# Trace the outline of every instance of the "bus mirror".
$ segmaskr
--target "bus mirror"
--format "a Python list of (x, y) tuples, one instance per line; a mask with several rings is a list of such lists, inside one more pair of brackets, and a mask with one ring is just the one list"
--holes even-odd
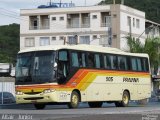
[(57, 62), (54, 63), (54, 68), (57, 68)]

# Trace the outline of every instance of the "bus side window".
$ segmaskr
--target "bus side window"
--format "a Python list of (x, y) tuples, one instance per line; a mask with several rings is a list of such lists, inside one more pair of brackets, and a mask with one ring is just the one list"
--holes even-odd
[(109, 55), (104, 55), (104, 65), (105, 69), (111, 69), (111, 60)]
[(100, 68), (101, 67), (100, 64), (100, 55), (99, 54), (95, 54), (94, 56), (95, 62), (95, 68)]
[(79, 67), (79, 63), (78, 54), (77, 52), (72, 52), (71, 55), (71, 63), (72, 67)]
[(88, 67), (93, 68), (94, 66), (94, 54), (90, 53), (88, 55)]
[(117, 57), (113, 55), (110, 55), (111, 63), (111, 69), (115, 69), (113, 70), (117, 69)]
[(81, 58), (80, 66), (82, 67), (86, 67), (86, 57), (85, 53), (80, 53), (80, 60)]
[(64, 50), (63, 51), (59, 51), (58, 60), (58, 73), (57, 74), (59, 75), (57, 76), (61, 78), (59, 82), (62, 83), (66, 80), (63, 78), (67, 78), (67, 76), (69, 72), (68, 73), (69, 69), (68, 71), (69, 67), (68, 56), (68, 52)]
[(127, 63), (127, 58), (124, 56), (118, 56), (118, 69), (121, 70), (128, 70)]
[(138, 71), (142, 71), (142, 65), (141, 60), (142, 59), (138, 58), (137, 59)]
[(138, 70), (137, 65), (136, 58), (131, 58), (131, 63), (132, 69), (133, 71), (137, 71)]
[(142, 63), (142, 68), (144, 72), (148, 72), (149, 71), (148, 62), (147, 58), (143, 58), (141, 59)]

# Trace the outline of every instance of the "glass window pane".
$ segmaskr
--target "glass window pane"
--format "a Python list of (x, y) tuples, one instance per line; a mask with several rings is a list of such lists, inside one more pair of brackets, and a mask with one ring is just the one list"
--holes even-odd
[(86, 60), (85, 53), (82, 53), (82, 67), (86, 67)]
[(96, 68), (100, 68), (100, 58), (98, 54), (96, 54), (95, 57), (95, 66)]
[(110, 56), (111, 62), (111, 69), (117, 69), (117, 63), (116, 56)]
[(131, 61), (132, 66), (132, 70), (137, 71), (137, 69), (136, 58), (132, 58)]
[(60, 51), (59, 54), (59, 60), (62, 61), (67, 61), (68, 60), (67, 57), (67, 51)]
[(140, 58), (137, 58), (138, 70), (138, 71), (142, 71), (142, 67), (141, 60)]
[(77, 53), (73, 53), (71, 54), (72, 62), (72, 66), (75, 67), (79, 67), (78, 54)]

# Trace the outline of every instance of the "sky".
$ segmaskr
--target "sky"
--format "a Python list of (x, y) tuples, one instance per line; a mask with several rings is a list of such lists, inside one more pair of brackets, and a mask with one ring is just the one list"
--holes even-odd
[[(51, 0), (0, 0), (0, 26), (2, 25), (6, 25), (14, 23), (20, 23), (20, 9), (25, 9), (36, 8), (40, 5), (45, 5)], [(94, 5), (98, 3), (103, 0), (61, 0), (63, 4), (64, 3), (70, 3), (72, 1), (77, 6), (84, 6), (86, 1), (86, 5), (89, 6)], [(57, 3), (61, 1), (59, 0), (53, 0), (51, 1)]]

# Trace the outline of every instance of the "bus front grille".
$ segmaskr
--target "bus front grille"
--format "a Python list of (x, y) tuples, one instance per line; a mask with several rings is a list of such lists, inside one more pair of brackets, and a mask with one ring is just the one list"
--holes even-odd
[(43, 97), (34, 97), (30, 98), (24, 98), (24, 100), (39, 100), (45, 98)]

